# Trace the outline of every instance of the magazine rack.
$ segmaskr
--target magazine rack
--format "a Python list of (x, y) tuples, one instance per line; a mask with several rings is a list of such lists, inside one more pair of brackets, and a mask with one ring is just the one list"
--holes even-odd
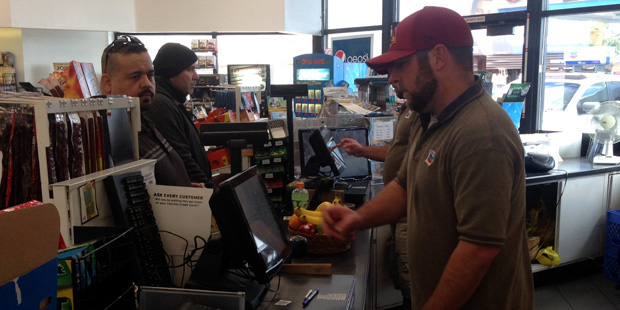
[[(67, 99), (38, 96), (32, 94), (24, 95), (20, 93), (16, 93), (0, 97), (0, 107), (13, 107), (32, 108), (34, 111), (37, 142), (37, 155), (39, 163), (42, 197), (43, 202), (55, 204), (60, 216), (61, 234), (68, 247), (74, 244), (73, 227), (82, 225), (93, 226), (113, 226), (114, 222), (111, 213), (107, 207), (108, 203), (102, 179), (110, 175), (139, 170), (146, 167), (153, 167), (156, 160), (139, 160), (138, 135), (141, 125), (139, 99), (130, 97), (117, 97), (78, 99)], [(57, 183), (49, 184), (46, 148), (51, 145), (49, 129), (48, 114), (101, 110), (109, 110), (111, 109), (124, 109), (129, 110), (131, 121), (131, 129), (133, 137), (133, 162), (121, 165)], [(95, 180), (95, 193), (103, 193), (96, 196), (97, 205), (101, 206), (97, 218), (83, 225), (80, 216), (81, 206), (81, 200), (79, 192), (79, 188), (91, 182)]]

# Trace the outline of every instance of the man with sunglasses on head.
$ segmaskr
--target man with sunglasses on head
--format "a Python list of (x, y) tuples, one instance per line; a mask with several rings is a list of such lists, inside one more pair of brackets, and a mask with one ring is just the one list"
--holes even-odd
[(141, 158), (156, 159), (155, 170), (155, 176), (157, 184), (175, 186), (193, 186), (186, 171), (182, 160), (165, 139), (155, 128), (153, 124), (145, 114), (152, 102), (155, 95), (155, 85), (153, 64), (146, 48), (137, 38), (130, 36), (124, 36), (111, 43), (104, 51), (102, 57), (102, 68), (101, 87), (103, 95), (123, 95), (140, 98), (141, 120), (141, 130), (139, 134), (139, 153)]
[(385, 224), (407, 215), (407, 252), (410, 271), (412, 309), (534, 309), (534, 297), (532, 272), (525, 228), (526, 203), (525, 192), (524, 150), (517, 130), (507, 113), (493, 100), (473, 74), (473, 39), (470, 27), (460, 15), (446, 8), (427, 6), (402, 20), (395, 29), (395, 39), (388, 52), (366, 62), (380, 74), (389, 73), (389, 83), (394, 84), (408, 96), (407, 106), (413, 110), (407, 155), (395, 178), (370, 201), (356, 210), (345, 208), (329, 208), (324, 210), (324, 233), (344, 239), (356, 230)]
[(209, 187), (212, 187), (210, 163), (196, 127), (193, 122), (191, 113), (186, 110), (185, 105), (188, 96), (193, 92), (195, 84), (198, 79), (196, 68), (198, 58), (192, 50), (178, 43), (166, 43), (159, 50), (153, 62), (155, 71), (155, 80), (157, 84), (157, 91), (152, 105), (149, 109), (148, 114), (159, 130), (181, 157), (192, 182), (205, 184)]

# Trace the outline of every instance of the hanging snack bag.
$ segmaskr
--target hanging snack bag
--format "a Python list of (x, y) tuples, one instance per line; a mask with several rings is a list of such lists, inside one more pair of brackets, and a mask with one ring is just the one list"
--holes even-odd
[(72, 113), (68, 113), (69, 123), (69, 133), (70, 159), (70, 173), (72, 178), (83, 176), (85, 173), (84, 155), (84, 151), (82, 139), (82, 126), (79, 115), (76, 111)]
[(92, 173), (90, 166), (90, 149), (88, 129), (88, 125), (87, 120), (89, 112), (78, 112), (80, 120), (82, 131), (82, 140), (84, 159), (84, 168), (85, 174)]
[(56, 134), (55, 115), (51, 114), (48, 114), (48, 120), (49, 128), (48, 128), (50, 136), (50, 146), (45, 148), (47, 162), (47, 166), (48, 180), (49, 184), (53, 184), (59, 181), (58, 180), (56, 170), (55, 150), (56, 138)]
[(70, 179), (69, 151), (69, 143), (68, 132), (67, 128), (66, 117), (64, 113), (56, 113), (55, 116), (56, 138), (55, 150), (56, 152), (56, 164), (58, 180), (59, 182), (64, 181)]

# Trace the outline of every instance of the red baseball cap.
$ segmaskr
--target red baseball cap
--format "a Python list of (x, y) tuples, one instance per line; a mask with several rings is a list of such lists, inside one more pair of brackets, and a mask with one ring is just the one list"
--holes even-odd
[(388, 52), (367, 61), (366, 64), (380, 74), (386, 74), (394, 61), (410, 55), (419, 50), (429, 49), (434, 47), (439, 44), (443, 44), (447, 47), (458, 47), (473, 46), (473, 39), (469, 25), (459, 14), (447, 8), (430, 6), (427, 6), (422, 9), (412, 14), (401, 21), (394, 30), (392, 38), (392, 43)]

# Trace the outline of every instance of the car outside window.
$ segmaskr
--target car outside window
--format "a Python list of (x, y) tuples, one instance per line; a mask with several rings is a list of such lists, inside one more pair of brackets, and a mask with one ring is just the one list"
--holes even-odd
[(604, 82), (600, 82), (602, 83), (597, 83), (587, 88), (584, 93), (582, 97), (577, 104), (577, 113), (580, 115), (585, 113), (582, 108), (584, 102), (599, 102), (608, 101), (609, 99), (608, 91)]
[(564, 111), (575, 94), (579, 87), (579, 84), (563, 82), (546, 82), (544, 92), (544, 111)]

